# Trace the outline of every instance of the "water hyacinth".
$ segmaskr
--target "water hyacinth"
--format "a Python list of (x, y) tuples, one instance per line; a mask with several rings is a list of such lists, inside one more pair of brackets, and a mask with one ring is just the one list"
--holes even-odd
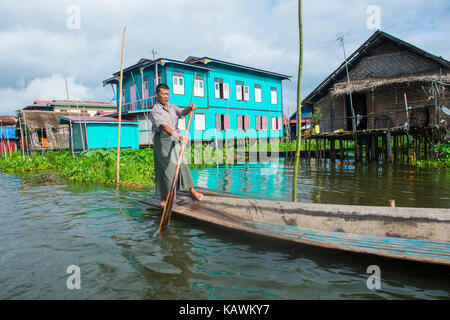
[[(0, 160), (0, 168), (8, 172), (14, 172), (18, 173), (27, 172), (37, 172), (50, 171), (62, 177), (71, 181), (89, 183), (96, 183), (108, 185), (114, 185), (116, 176), (116, 159), (117, 151), (114, 149), (109, 150), (83, 151), (80, 155), (73, 158), (70, 151), (47, 151), (43, 153), (36, 153), (23, 159), (21, 152), (13, 152), (12, 157)], [(153, 149), (143, 149), (141, 150), (125, 150), (121, 151), (120, 175), (121, 185), (125, 186), (146, 187), (154, 187)]]

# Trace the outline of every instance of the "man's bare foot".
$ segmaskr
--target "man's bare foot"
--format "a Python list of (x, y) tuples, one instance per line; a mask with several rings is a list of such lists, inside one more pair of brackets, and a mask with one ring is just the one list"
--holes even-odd
[(161, 198), (161, 206), (164, 208), (166, 205), (166, 199), (162, 197)]
[(203, 199), (203, 194), (202, 194), (198, 192), (193, 188), (191, 188), (190, 191), (191, 194), (196, 200), (201, 201), (202, 197)]

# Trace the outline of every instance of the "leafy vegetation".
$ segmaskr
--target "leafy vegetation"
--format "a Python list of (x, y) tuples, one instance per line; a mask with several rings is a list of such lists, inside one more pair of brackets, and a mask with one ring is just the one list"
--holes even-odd
[(438, 144), (430, 148), (431, 153), (435, 155), (435, 159), (433, 160), (422, 160), (414, 161), (413, 164), (414, 165), (418, 167), (442, 167), (449, 168), (450, 166), (450, 142), (445, 142), (447, 143)]
[[(115, 185), (116, 177), (116, 158), (117, 154), (115, 149), (110, 150), (84, 151), (77, 157), (73, 158), (70, 151), (47, 151), (44, 153), (36, 153), (24, 159), (19, 151), (13, 152), (12, 157), (0, 160), (0, 168), (8, 172), (36, 172), (51, 171), (62, 177), (75, 182), (92, 183), (98, 183), (108, 185)], [(125, 150), (121, 151), (120, 171), (120, 181), (122, 186), (147, 187), (154, 187), (153, 149), (143, 149), (141, 150)]]

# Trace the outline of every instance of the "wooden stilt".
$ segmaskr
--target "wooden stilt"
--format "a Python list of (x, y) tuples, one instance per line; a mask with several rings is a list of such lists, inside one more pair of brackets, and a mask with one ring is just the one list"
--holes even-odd
[(407, 135), (406, 139), (407, 138), (406, 140), (408, 141), (406, 141), (407, 145), (406, 144), (407, 150), (407, 162), (409, 165), (410, 161), (410, 136), (408, 132)]
[(336, 139), (332, 138), (330, 140), (330, 157), (333, 163), (335, 160), (336, 155), (335, 152), (335, 140)]
[(393, 136), (394, 152), (394, 163), (397, 163), (398, 161), (398, 136), (396, 135), (394, 136)]
[(392, 163), (392, 157), (391, 140), (391, 133), (389, 130), (386, 135), (386, 157), (387, 163)]
[(319, 155), (318, 152), (318, 140), (316, 137), (315, 142), (315, 158), (317, 162), (318, 160)]

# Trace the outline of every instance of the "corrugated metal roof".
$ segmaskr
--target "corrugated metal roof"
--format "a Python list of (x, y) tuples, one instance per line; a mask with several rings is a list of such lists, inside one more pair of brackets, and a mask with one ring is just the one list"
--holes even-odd
[(83, 107), (81, 106), (90, 107), (103, 107), (116, 108), (116, 104), (109, 102), (90, 101), (74, 100), (37, 100), (33, 102), (35, 103), (31, 105), (30, 105), (23, 109), (36, 108), (47, 108), (57, 106), (76, 106)]
[[(92, 117), (84, 116), (64, 116), (59, 120), (65, 120), (75, 122), (107, 122), (118, 123), (118, 119), (117, 118), (107, 117), (102, 117), (96, 116)], [(121, 120), (122, 122), (127, 123), (138, 123), (137, 121), (127, 120)]]
[(33, 105), (29, 105), (32, 106), (48, 106), (48, 102), (49, 103), (52, 101), (50, 100), (36, 100)]
[(240, 69), (244, 69), (250, 71), (260, 73), (262, 73), (274, 76), (279, 77), (283, 79), (291, 80), (291, 76), (260, 69), (229, 62), (216, 59), (208, 57), (197, 58), (195, 57), (189, 57), (184, 61), (188, 61), (193, 64), (200, 63), (206, 64), (211, 63), (215, 63), (232, 67)]
[(8, 125), (15, 125), (16, 123), (18, 118), (14, 116), (0, 116), (0, 124), (3, 125), (7, 126)]
[(112, 108), (116, 109), (116, 104), (109, 102), (88, 101), (67, 100), (54, 100), (48, 105), (51, 106), (70, 106), (77, 107), (75, 106), (82, 107), (97, 107), (104, 108), (102, 107)]
[[(185, 66), (191, 68), (205, 70), (213, 70), (213, 68), (206, 66), (201, 66), (193, 64), (190, 64), (183, 61), (180, 61), (172, 59), (164, 58), (160, 58), (156, 60), (150, 60), (142, 58), (138, 63), (137, 63), (124, 69), (123, 72), (124, 73), (139, 67), (149, 67), (155, 64), (155, 63), (162, 64), (173, 64)], [(116, 81), (118, 80), (117, 76), (121, 73), (118, 71), (113, 74), (113, 77), (110, 78), (103, 81), (103, 86)]]

